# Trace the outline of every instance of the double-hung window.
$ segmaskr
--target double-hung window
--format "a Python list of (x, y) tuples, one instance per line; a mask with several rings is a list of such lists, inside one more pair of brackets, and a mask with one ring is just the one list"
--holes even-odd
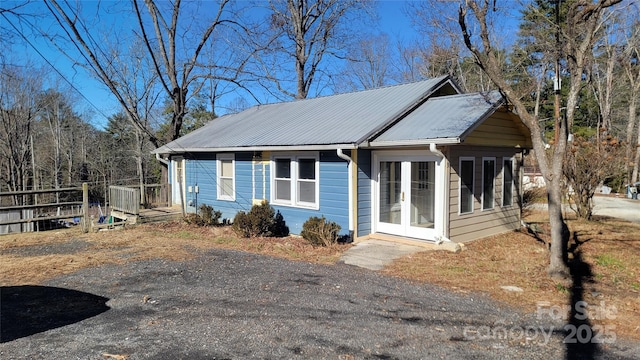
[(475, 159), (472, 157), (460, 157), (459, 192), (459, 214), (472, 213), (474, 209), (474, 187), (475, 165)]
[(319, 164), (317, 154), (309, 155), (281, 155), (275, 156), (273, 160), (272, 195), (272, 204), (312, 208), (318, 208), (319, 203), (318, 198), (318, 192), (319, 188), (318, 177)]
[(291, 177), (291, 166), (292, 160), (289, 158), (278, 158), (274, 160), (275, 169), (274, 190), (274, 194), (273, 203), (290, 203), (292, 199), (291, 198), (291, 190), (292, 184)]
[(218, 154), (216, 159), (217, 175), (217, 200), (224, 200), (235, 201), (235, 162), (233, 154)]
[(482, 196), (482, 209), (485, 210), (494, 209), (495, 189), (495, 176), (496, 162), (495, 158), (483, 158), (483, 166), (482, 171), (483, 175), (483, 183), (482, 187), (483, 191)]
[(514, 162), (512, 158), (503, 158), (503, 167), (502, 174), (503, 172), (502, 181), (502, 206), (509, 206), (513, 205), (513, 189), (514, 181), (513, 164)]

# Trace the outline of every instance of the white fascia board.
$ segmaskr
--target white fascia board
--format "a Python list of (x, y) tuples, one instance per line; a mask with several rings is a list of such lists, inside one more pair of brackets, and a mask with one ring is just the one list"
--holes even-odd
[(373, 141), (368, 143), (367, 147), (372, 148), (382, 148), (391, 147), (406, 146), (427, 145), (434, 144), (438, 145), (455, 144), (461, 144), (460, 138), (456, 137), (457, 138), (444, 138), (432, 139), (410, 140), (386, 141)]

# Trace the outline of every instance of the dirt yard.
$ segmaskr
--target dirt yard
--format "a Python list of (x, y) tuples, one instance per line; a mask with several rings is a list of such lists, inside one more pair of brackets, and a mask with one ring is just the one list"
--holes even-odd
[(337, 262), (342, 252), (351, 245), (336, 245), (332, 247), (321, 248), (313, 247), (303, 239), (298, 237), (244, 239), (238, 238), (229, 227), (200, 227), (179, 222), (169, 222), (131, 226), (125, 229), (83, 234), (76, 228), (57, 231), (8, 235), (0, 237), (0, 286), (20, 284), (38, 284), (45, 280), (87, 267), (95, 267), (105, 264), (121, 264), (125, 262), (158, 258), (173, 260), (186, 260), (197, 256), (199, 250), (215, 248), (233, 249), (275, 256), (289, 259), (329, 264)]
[[(591, 316), (593, 325), (614, 325), (617, 335), (640, 339), (640, 225), (610, 218), (598, 217), (590, 222), (567, 220), (572, 234), (569, 256), (573, 278), (570, 283), (562, 283), (551, 280), (547, 275), (549, 231), (544, 212), (530, 213), (528, 220), (539, 231), (537, 240), (532, 234), (520, 232), (511, 233), (485, 239), (468, 244), (465, 251), (455, 254), (447, 252), (425, 252), (401, 259), (383, 271), (387, 274), (436, 284), (464, 293), (479, 292), (487, 294), (495, 299), (532, 312), (537, 310), (540, 304), (565, 305), (582, 300), (600, 310), (604, 307), (615, 309), (616, 314), (612, 316)], [(516, 286), (524, 291), (520, 292), (505, 291), (501, 286)], [(574, 297), (579, 294), (580, 300)]]
[[(538, 240), (531, 234), (515, 232), (468, 244), (465, 251), (456, 254), (447, 252), (425, 252), (401, 259), (382, 271), (386, 274), (439, 285), (461, 293), (480, 293), (532, 313), (543, 303), (553, 306), (564, 305), (576, 300), (577, 293), (584, 302), (616, 309), (615, 316), (605, 319), (596, 315), (593, 324), (615, 325), (616, 335), (640, 340), (640, 225), (611, 219), (599, 218), (592, 222), (568, 221), (573, 237), (570, 256), (572, 263), (573, 283), (556, 283), (546, 276), (547, 252), (547, 227), (542, 213), (533, 213), (528, 218), (538, 231)], [(48, 232), (0, 236), (0, 286), (36, 284), (83, 268), (151, 259), (188, 260), (208, 249), (219, 248), (232, 249), (315, 263), (333, 264), (350, 245), (338, 245), (326, 248), (313, 247), (300, 238), (282, 238), (239, 239), (226, 227), (198, 227), (177, 222), (133, 226), (123, 230), (83, 234), (76, 229)], [(500, 286), (517, 286), (522, 292), (505, 291)]]

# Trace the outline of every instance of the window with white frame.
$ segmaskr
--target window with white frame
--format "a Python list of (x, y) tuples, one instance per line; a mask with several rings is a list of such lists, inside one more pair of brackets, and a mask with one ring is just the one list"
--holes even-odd
[(217, 167), (217, 200), (224, 200), (235, 201), (235, 162), (233, 154), (218, 154), (216, 163)]
[(318, 171), (319, 163), (317, 154), (311, 155), (279, 155), (274, 158), (272, 163), (274, 168), (272, 180), (272, 204), (317, 208), (319, 203), (318, 198)]
[(503, 158), (503, 167), (502, 174), (503, 172), (502, 181), (502, 206), (509, 206), (513, 205), (513, 195), (514, 177), (513, 168), (514, 170), (513, 162), (514, 164), (513, 158)]
[(272, 201), (274, 203), (291, 203), (291, 162), (292, 162), (290, 158), (278, 158), (274, 160), (275, 173), (274, 180), (274, 197)]
[(494, 209), (495, 189), (495, 176), (496, 162), (495, 158), (483, 158), (483, 168), (482, 166), (483, 179), (482, 190), (483, 188), (482, 197), (482, 209), (485, 210)]
[(460, 157), (459, 176), (459, 214), (472, 213), (474, 208), (474, 188), (475, 166), (475, 158), (471, 157)]

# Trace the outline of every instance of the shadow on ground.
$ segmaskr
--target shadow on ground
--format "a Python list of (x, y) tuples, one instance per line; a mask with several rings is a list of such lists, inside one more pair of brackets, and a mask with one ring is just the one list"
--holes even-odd
[(110, 299), (88, 293), (64, 288), (29, 285), (0, 287), (0, 343), (8, 342), (20, 338), (75, 323), (102, 313), (110, 309), (105, 303)]
[(581, 241), (578, 237), (577, 232), (573, 234), (573, 244), (569, 247), (568, 252), (573, 254), (573, 258), (568, 261), (572, 282), (570, 297), (571, 310), (569, 320), (564, 328), (565, 332), (565, 336), (564, 340), (567, 360), (582, 359), (595, 359), (600, 355), (601, 351), (597, 342), (599, 338), (598, 328), (594, 329), (588, 315), (586, 309), (589, 305), (593, 306), (593, 304), (587, 304), (584, 300), (584, 290), (585, 284), (593, 282), (593, 274), (591, 270), (591, 266), (583, 260), (580, 245), (590, 240), (588, 239)]

